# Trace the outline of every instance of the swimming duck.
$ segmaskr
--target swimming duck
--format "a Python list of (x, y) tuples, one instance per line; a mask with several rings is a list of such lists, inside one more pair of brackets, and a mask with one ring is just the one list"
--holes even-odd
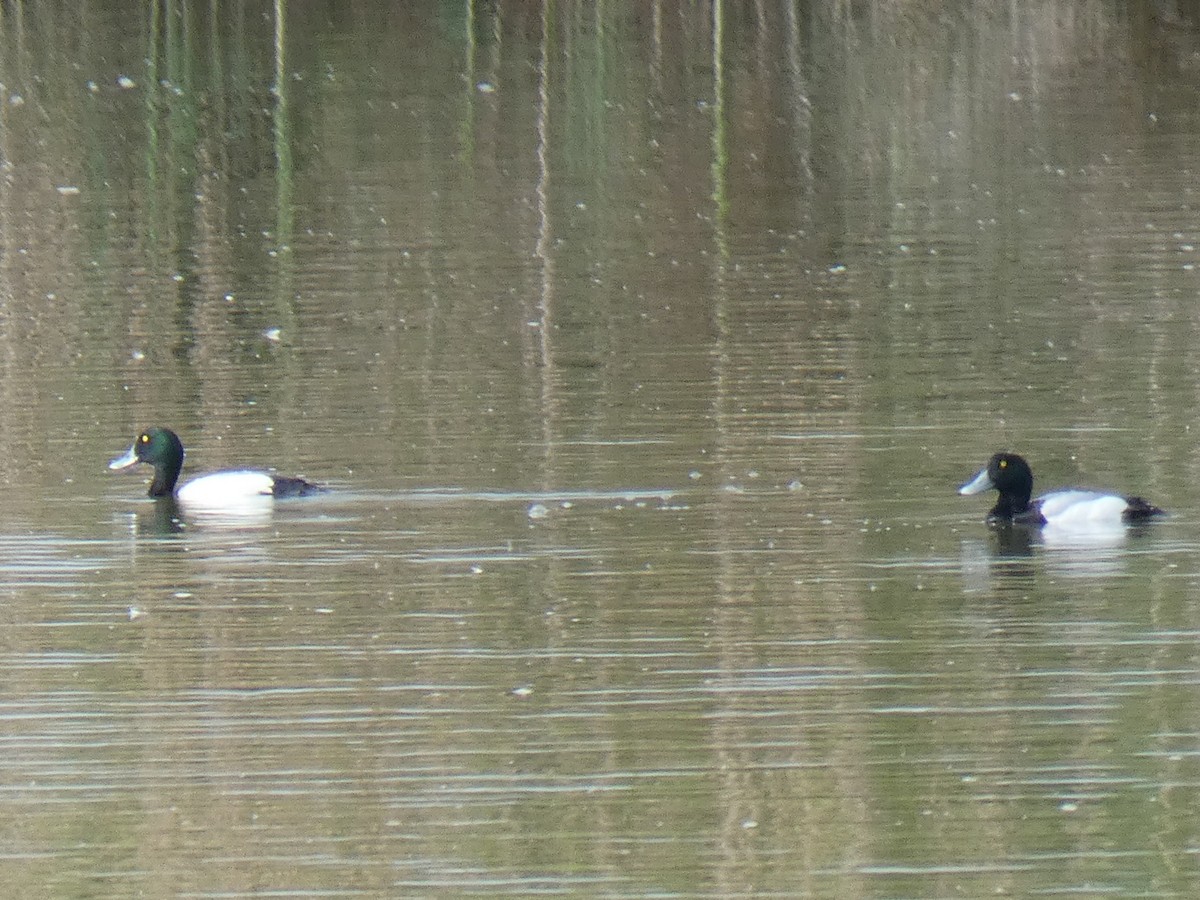
[(276, 476), (265, 472), (250, 470), (230, 470), (213, 473), (190, 480), (175, 492), (176, 484), (183, 463), (184, 449), (179, 437), (169, 428), (149, 427), (137, 437), (126, 453), (110, 461), (107, 467), (111, 470), (122, 470), (143, 462), (154, 466), (154, 477), (149, 488), (149, 496), (157, 498), (174, 496), (185, 505), (211, 507), (244, 502), (256, 498), (260, 499), (299, 496), (320, 492), (322, 488), (301, 478)]
[(991, 489), (998, 490), (999, 499), (987, 516), (988, 521), (1036, 525), (1050, 525), (1062, 528), (1101, 527), (1142, 521), (1164, 512), (1140, 497), (1128, 497), (1093, 491), (1071, 489), (1053, 492), (1031, 500), (1033, 480), (1032, 471), (1025, 459), (1016, 454), (1002, 452), (995, 454), (974, 478), (959, 488), (960, 495), (972, 495)]

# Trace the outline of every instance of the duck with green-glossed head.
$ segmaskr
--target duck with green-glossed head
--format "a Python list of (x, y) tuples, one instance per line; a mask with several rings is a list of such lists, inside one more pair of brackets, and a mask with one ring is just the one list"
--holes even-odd
[(108, 463), (109, 470), (124, 470), (143, 462), (154, 467), (154, 474), (148, 493), (152, 498), (175, 497), (184, 505), (214, 508), (242, 503), (252, 499), (294, 497), (320, 492), (323, 488), (301, 478), (279, 476), (257, 470), (230, 470), (213, 473), (193, 479), (175, 490), (185, 455), (182, 443), (176, 433), (168, 428), (151, 427), (140, 433), (126, 452)]

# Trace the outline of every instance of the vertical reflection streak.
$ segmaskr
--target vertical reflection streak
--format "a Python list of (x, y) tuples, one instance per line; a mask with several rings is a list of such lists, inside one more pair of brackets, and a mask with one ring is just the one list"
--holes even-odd
[(548, 155), (550, 136), (550, 45), (553, 27), (552, 0), (545, 0), (542, 5), (541, 59), (538, 67), (536, 160), (538, 174), (535, 191), (538, 223), (535, 254), (540, 263), (541, 275), (538, 305), (538, 342), (541, 397), (542, 442), (546, 465), (543, 476), (549, 477), (549, 461), (553, 445), (553, 422), (556, 403), (552, 362), (553, 353), (552, 340), (555, 268), (551, 248), (553, 237), (549, 205), (551, 172)]

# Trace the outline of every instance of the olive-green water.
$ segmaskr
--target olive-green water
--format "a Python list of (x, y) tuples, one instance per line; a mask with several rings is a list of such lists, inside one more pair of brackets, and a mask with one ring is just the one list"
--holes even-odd
[[(0, 5), (0, 872), (11, 897), (479, 896), (702, 897), (1196, 896), (1200, 889), (1200, 212), (1200, 31), (1168, 3), (939, 4), (568, 2), (277, 3)], [(1077, 484), (1141, 493), (1172, 513), (1149, 529), (1103, 541), (1066, 542), (985, 527), (988, 499), (954, 492), (1000, 446), (1026, 454), (1043, 488)], [(149, 424), (172, 426), (189, 447), (185, 475), (248, 463), (310, 478), (332, 490), (250, 515), (200, 516), (144, 497), (149, 473), (111, 474), (105, 464)]]

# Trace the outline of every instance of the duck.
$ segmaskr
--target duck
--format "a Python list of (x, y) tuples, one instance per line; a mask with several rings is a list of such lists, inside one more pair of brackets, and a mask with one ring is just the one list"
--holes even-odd
[(1018, 454), (998, 451), (975, 477), (959, 488), (959, 495), (973, 495), (992, 489), (998, 490), (999, 500), (986, 516), (989, 522), (1049, 526), (1062, 529), (1099, 528), (1142, 522), (1164, 514), (1163, 510), (1140, 497), (1077, 489), (1060, 490), (1032, 499), (1033, 474), (1028, 462)]
[(276, 498), (303, 496), (323, 491), (323, 487), (298, 477), (286, 477), (249, 469), (217, 471), (191, 480), (175, 490), (184, 459), (184, 447), (178, 435), (168, 427), (148, 427), (138, 435), (125, 453), (111, 460), (108, 465), (109, 470), (124, 470), (143, 462), (152, 465), (155, 473), (147, 494), (153, 498), (175, 497), (183, 505), (209, 508)]

